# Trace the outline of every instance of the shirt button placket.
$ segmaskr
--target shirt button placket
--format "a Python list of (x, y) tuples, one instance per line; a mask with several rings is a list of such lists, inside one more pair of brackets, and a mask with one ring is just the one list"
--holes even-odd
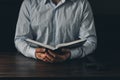
[(52, 20), (53, 24), (52, 22), (53, 26), (52, 24), (53, 30), (53, 37), (54, 47), (56, 44), (56, 39), (55, 41), (56, 31), (56, 22), (55, 18), (56, 12), (56, 7), (53, 11), (53, 15)]

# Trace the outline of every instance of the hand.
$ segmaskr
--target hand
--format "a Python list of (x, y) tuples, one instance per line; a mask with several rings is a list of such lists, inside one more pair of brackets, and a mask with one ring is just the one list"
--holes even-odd
[(50, 62), (51, 63), (58, 62), (62, 62), (66, 60), (70, 57), (70, 51), (66, 49), (62, 49), (62, 52), (65, 53), (61, 55), (56, 53), (53, 51), (48, 50), (48, 51), (47, 53), (45, 48), (36, 48), (36, 50), (35, 54), (36, 58), (45, 62)]
[(62, 49), (62, 52), (65, 54), (58, 54), (53, 51), (48, 50), (48, 53), (51, 58), (52, 62), (51, 60), (52, 64), (54, 62), (62, 62), (67, 60), (70, 56), (70, 50), (66, 49)]
[(35, 54), (36, 58), (45, 62), (51, 62), (51, 58), (52, 60), (51, 56), (47, 55), (49, 54), (47, 53), (45, 48), (36, 48)]

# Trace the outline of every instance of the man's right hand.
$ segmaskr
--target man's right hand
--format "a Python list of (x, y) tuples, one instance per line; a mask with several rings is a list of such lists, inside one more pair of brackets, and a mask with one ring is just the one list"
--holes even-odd
[(45, 62), (49, 62), (52, 63), (53, 59), (54, 58), (47, 53), (45, 48), (36, 48), (35, 54), (36, 58)]

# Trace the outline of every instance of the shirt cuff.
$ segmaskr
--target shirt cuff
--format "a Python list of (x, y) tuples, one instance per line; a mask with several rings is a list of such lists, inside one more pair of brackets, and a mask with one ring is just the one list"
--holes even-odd
[(81, 48), (76, 48), (74, 49), (69, 50), (71, 51), (71, 55), (70, 59), (73, 59), (82, 57), (82, 53), (83, 55), (82, 50)]
[(31, 48), (28, 50), (29, 56), (30, 57), (36, 59), (35, 54), (35, 48)]

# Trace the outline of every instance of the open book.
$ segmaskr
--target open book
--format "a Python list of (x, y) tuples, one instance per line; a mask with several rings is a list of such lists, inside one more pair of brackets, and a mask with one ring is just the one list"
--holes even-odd
[(42, 47), (47, 48), (45, 49), (56, 50), (62, 48), (71, 48), (79, 46), (82, 46), (86, 40), (87, 39), (81, 39), (70, 42), (66, 43), (62, 43), (55, 46), (55, 47), (41, 43), (30, 39), (26, 39), (26, 41), (39, 46)]

